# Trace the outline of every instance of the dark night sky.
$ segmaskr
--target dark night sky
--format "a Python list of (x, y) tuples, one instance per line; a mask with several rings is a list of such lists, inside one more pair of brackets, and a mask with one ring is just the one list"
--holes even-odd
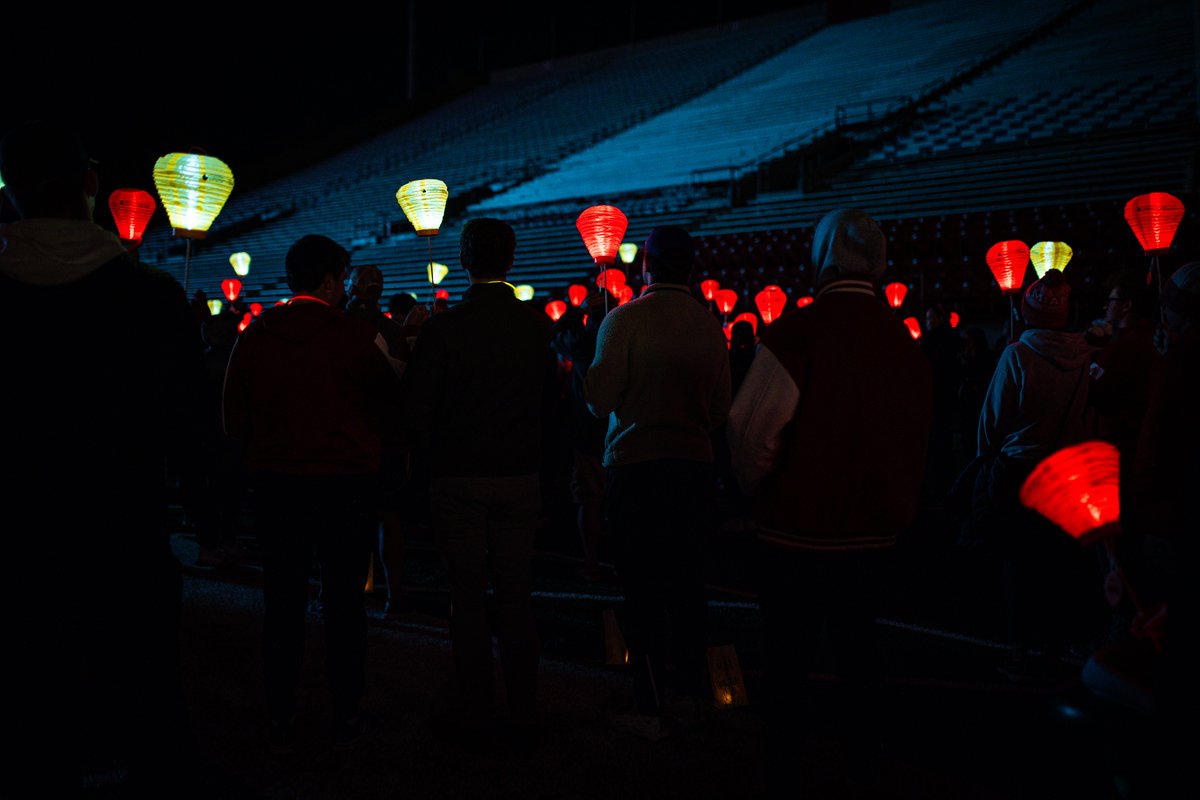
[(99, 161), (103, 192), (126, 185), (150, 190), (153, 161), (165, 153), (199, 147), (229, 163), (243, 189), (332, 153), (484, 81), (489, 71), (756, 16), (796, 4), (757, 0), (732, 4), (705, 2), (566, 4), (536, 15), (522, 4), (493, 5), (478, 11), (450, 3), (418, 3), (415, 12), (415, 97), (407, 101), (409, 7), (405, 2), (357, 10), (354, 3), (325, 4), (322, 17), (307, 16), (300, 6), (282, 7), (274, 15), (234, 19), (210, 12), (186, 17), (174, 10), (167, 21), (150, 15), (118, 19), (110, 7), (103, 18), (50, 26), (48, 19), (7, 24), (2, 49), (4, 80), (0, 133), (24, 118), (45, 117), (75, 121), (92, 155)]

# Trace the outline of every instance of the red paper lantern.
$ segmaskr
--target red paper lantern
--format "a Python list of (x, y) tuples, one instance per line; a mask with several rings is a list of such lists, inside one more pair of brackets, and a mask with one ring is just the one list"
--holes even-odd
[(120, 238), (127, 241), (141, 241), (146, 227), (156, 208), (156, 204), (152, 196), (146, 191), (135, 189), (117, 189), (110, 195), (109, 206)]
[(254, 302), (250, 304), (249, 309), (252, 316), (256, 317), (260, 315), (263, 311), (263, 307), (261, 303)]
[(1125, 206), (1125, 218), (1147, 255), (1161, 254), (1168, 251), (1185, 211), (1183, 203), (1173, 195), (1163, 192), (1154, 192), (1134, 197)]
[(781, 315), (786, 305), (787, 300), (786, 293), (779, 286), (769, 285), (755, 296), (755, 302), (760, 312), (763, 322), (769, 325)]
[(244, 331), (252, 322), (252, 315), (248, 312), (244, 314), (243, 318), (238, 327), (239, 333)]
[(588, 293), (587, 287), (582, 285), (574, 284), (568, 288), (568, 297), (572, 306), (579, 307), (586, 300)]
[(732, 325), (740, 321), (746, 321), (751, 324), (754, 334), (757, 335), (757, 330), (758, 318), (753, 312), (744, 312), (734, 318), (729, 325), (730, 330), (732, 329)]
[(796, 308), (803, 308), (808, 305), (812, 304), (814, 301), (814, 297), (810, 295), (806, 295), (798, 298), (796, 302)]
[(545, 311), (551, 319), (557, 322), (567, 311), (567, 304), (560, 300), (551, 300), (545, 307)]
[(1030, 257), (1029, 249), (1024, 243), (1017, 240), (997, 242), (987, 251), (986, 260), (1002, 292), (1008, 294), (1020, 292)]
[(597, 265), (610, 265), (614, 263), (628, 224), (626, 216), (616, 206), (604, 205), (597, 205), (584, 210), (577, 220), (576, 225), (590, 254)]
[(716, 294), (720, 289), (720, 283), (714, 279), (707, 279), (700, 283), (701, 292), (707, 301), (712, 302)]
[(449, 294), (448, 290), (444, 289), (437, 289), (435, 292), (435, 299), (442, 299), (449, 300)]
[(916, 318), (911, 316), (903, 320), (904, 324), (908, 327), (910, 334), (914, 340), (919, 340), (922, 335), (920, 324)]
[(620, 289), (626, 285), (626, 277), (624, 273), (621, 269), (614, 268), (601, 271), (597, 277), (596, 282), (597, 287), (608, 291), (615, 297), (619, 297)]
[(908, 287), (903, 283), (897, 282), (893, 282), (884, 287), (885, 295), (891, 307), (897, 309), (902, 306), (908, 290)]
[(1025, 506), (1038, 512), (1076, 539), (1086, 543), (1119, 532), (1118, 526), (1120, 513), (1119, 486), (1120, 455), (1118, 449), (1108, 442), (1089, 441), (1060, 450), (1043, 460), (1027, 478), (1020, 491), (1020, 500)]
[(632, 287), (624, 284), (616, 294), (619, 305), (623, 305), (632, 300), (634, 295)]
[(228, 301), (232, 302), (236, 300), (240, 292), (242, 285), (240, 281), (236, 279), (225, 279), (221, 284), (222, 290)]
[(949, 314), (949, 320), (951, 328), (957, 328), (959, 324), (960, 320), (960, 315), (954, 311), (950, 311)]
[(286, 301), (279, 300), (275, 302), (274, 306), (280, 306), (287, 305)]
[(728, 289), (723, 289), (716, 292), (715, 299), (718, 308), (725, 314), (730, 313), (736, 305), (738, 298), (738, 294), (734, 290)]

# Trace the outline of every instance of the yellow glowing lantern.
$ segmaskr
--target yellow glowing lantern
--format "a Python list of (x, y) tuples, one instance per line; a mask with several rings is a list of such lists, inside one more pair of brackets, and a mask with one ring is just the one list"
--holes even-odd
[(219, 315), (223, 306), (223, 302), (218, 299), (212, 299), (207, 302), (208, 307), (212, 316), (216, 316)]
[(449, 268), (444, 264), (433, 262), (427, 266), (427, 277), (430, 282), (435, 285), (440, 284), (449, 272)]
[(637, 243), (625, 242), (620, 245), (618, 249), (618, 254), (622, 262), (626, 264), (632, 264), (639, 249)]
[(533, 299), (535, 290), (533, 286), (525, 284), (514, 286), (514, 293), (519, 300), (526, 301)]
[(438, 234), (448, 197), (448, 187), (443, 181), (435, 179), (418, 179), (405, 184), (397, 191), (396, 198), (409, 221), (413, 226), (418, 236), (433, 236)]
[(1037, 243), (1030, 248), (1030, 256), (1038, 279), (1043, 278), (1049, 269), (1064, 271), (1073, 254), (1072, 248), (1064, 242), (1054, 242), (1045, 241)]
[(200, 153), (172, 153), (157, 159), (153, 172), (156, 189), (177, 237), (203, 239), (234, 187), (234, 179), (230, 168), (219, 159)]
[(239, 276), (244, 277), (248, 275), (251, 259), (250, 255), (245, 252), (238, 252), (231, 255), (229, 261), (235, 273)]

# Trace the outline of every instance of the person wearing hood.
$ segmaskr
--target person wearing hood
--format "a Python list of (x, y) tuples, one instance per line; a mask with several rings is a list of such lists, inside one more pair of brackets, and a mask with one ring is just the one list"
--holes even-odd
[[(777, 795), (794, 796), (799, 781), (797, 756), (806, 735), (829, 729), (846, 740), (849, 763), (846, 779), (866, 783), (876, 776), (880, 758), (879, 696), (884, 682), (874, 640), (881, 579), (899, 535), (915, 519), (924, 470), (933, 404), (930, 367), (904, 326), (880, 299), (875, 284), (884, 271), (886, 243), (879, 225), (862, 210), (833, 210), (817, 224), (813, 242), (813, 261), (818, 271), (815, 302), (773, 324), (764, 334), (758, 352), (731, 408), (728, 433), (733, 465), (743, 492), (750, 494), (760, 543), (760, 593), (766, 642), (768, 706), (765, 741), (769, 782)], [(819, 720), (806, 706), (828, 686), (811, 685), (805, 676), (826, 671), (820, 662), (822, 629), (828, 637), (840, 671), (838, 714)]]
[[(66, 792), (77, 791), (81, 775), (123, 764), (128, 792), (171, 796), (190, 741), (179, 682), (178, 635), (181, 577), (168, 543), (166, 467), (177, 470), (198, 457), (204, 393), (201, 339), (179, 284), (167, 274), (136, 263), (116, 237), (91, 219), (100, 180), (77, 135), (52, 124), (28, 123), (9, 132), (0, 144), (0, 186), (21, 219), (0, 226), (0, 355), (7, 377), (2, 403), (5, 425), (0, 500), (11, 515), (5, 526), (6, 558), (14, 566), (4, 581), (14, 635), (9, 635), (10, 686), (37, 706), (34, 714), (10, 713), (29, 748), (59, 748), (66, 730)], [(19, 744), (13, 764), (33, 765), (44, 762), (46, 753), (23, 753)], [(78, 670), (78, 683), (54, 680), (73, 667)], [(67, 591), (46, 588), (47, 568)]]

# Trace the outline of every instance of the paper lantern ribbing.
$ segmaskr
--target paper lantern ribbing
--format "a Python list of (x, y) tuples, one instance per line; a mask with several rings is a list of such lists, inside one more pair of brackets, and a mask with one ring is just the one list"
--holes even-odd
[(731, 338), (732, 325), (740, 321), (746, 321), (750, 324), (755, 335), (757, 335), (757, 331), (758, 319), (756, 315), (751, 312), (745, 312), (733, 318), (730, 324), (730, 335), (726, 338)]
[(248, 275), (251, 259), (250, 255), (245, 252), (238, 252), (231, 255), (229, 260), (232, 268), (236, 274), (243, 277)]
[(812, 304), (814, 301), (814, 297), (810, 295), (805, 295), (797, 299), (796, 304), (796, 308), (803, 308), (808, 305)]
[(922, 333), (919, 321), (914, 317), (909, 316), (902, 321), (907, 327), (911, 336), (915, 340), (920, 340)]
[(551, 319), (556, 322), (566, 313), (567, 306), (562, 300), (552, 300), (546, 305), (544, 310)]
[(443, 264), (435, 262), (431, 262), (427, 267), (427, 278), (432, 284), (437, 285), (446, 277), (449, 272), (449, 268)]
[(893, 308), (897, 309), (902, 306), (908, 290), (907, 286), (903, 283), (897, 282), (886, 284), (884, 291), (889, 304)]
[(1185, 211), (1183, 203), (1171, 194), (1163, 192), (1154, 192), (1134, 197), (1125, 206), (1125, 219), (1148, 256), (1163, 253), (1168, 251)]
[(1043, 241), (1035, 244), (1030, 251), (1030, 256), (1038, 279), (1043, 278), (1048, 270), (1053, 269), (1064, 271), (1073, 254), (1072, 248), (1064, 242), (1055, 242)]
[(987, 252), (986, 261), (1003, 293), (1011, 294), (1020, 292), (1030, 255), (1029, 249), (1023, 242), (1016, 240), (1009, 240), (996, 243)]
[(568, 298), (572, 306), (579, 307), (586, 300), (588, 293), (588, 287), (576, 284), (574, 284), (568, 287)]
[(628, 222), (624, 213), (614, 206), (606, 205), (597, 205), (584, 210), (577, 219), (576, 226), (595, 264), (607, 266), (615, 262), (619, 246), (627, 228)]
[(765, 324), (769, 325), (779, 318), (786, 306), (787, 300), (786, 293), (779, 286), (769, 285), (756, 295), (755, 302)]
[(626, 264), (631, 264), (634, 260), (638, 251), (638, 244), (630, 242), (625, 242), (620, 245), (618, 249), (619, 256), (622, 262)]
[(526, 301), (531, 300), (534, 296), (535, 291), (532, 285), (523, 284), (514, 286), (514, 293), (517, 298), (522, 301)]
[(701, 294), (711, 303), (714, 299), (716, 294), (720, 289), (720, 283), (714, 279), (707, 279), (700, 283)]
[(1020, 491), (1020, 500), (1025, 506), (1038, 512), (1076, 539), (1087, 543), (1116, 532), (1120, 514), (1119, 481), (1120, 459), (1118, 448), (1109, 443), (1098, 441), (1088, 441), (1056, 452), (1041, 462), (1027, 478)]
[(119, 189), (112, 192), (109, 199), (109, 207), (116, 224), (118, 236), (124, 240), (134, 242), (142, 240), (145, 229), (157, 206), (153, 198), (149, 193), (139, 189)]
[(231, 302), (236, 300), (242, 287), (241, 282), (236, 279), (225, 279), (221, 284), (222, 290), (226, 298)]
[(224, 205), (234, 186), (233, 174), (227, 165), (217, 158), (197, 153), (172, 153), (157, 159), (153, 172), (156, 189), (176, 236), (199, 239), (204, 237)]
[(212, 316), (216, 316), (219, 315), (223, 306), (223, 302), (218, 299), (207, 300), (208, 307)]
[(736, 305), (738, 299), (738, 295), (736, 291), (729, 289), (722, 289), (715, 293), (715, 300), (718, 308), (725, 314), (730, 313)]
[(414, 228), (418, 236), (433, 236), (438, 234), (441, 225), (448, 196), (448, 187), (443, 181), (436, 179), (419, 179), (404, 184), (396, 193), (396, 198), (410, 223)]
[(263, 307), (261, 303), (254, 302), (249, 305), (249, 309), (252, 316), (256, 317), (260, 316), (263, 310)]

